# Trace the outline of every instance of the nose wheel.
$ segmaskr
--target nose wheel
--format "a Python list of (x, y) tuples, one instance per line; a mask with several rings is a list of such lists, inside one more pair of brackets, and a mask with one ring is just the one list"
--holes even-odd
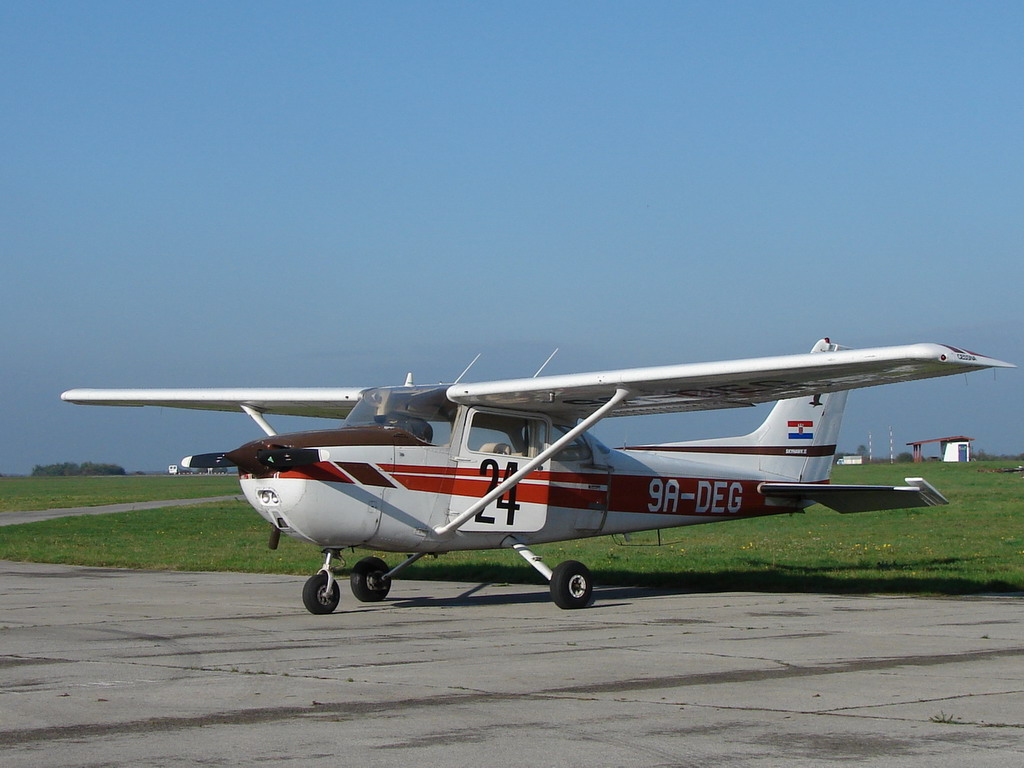
[(320, 615), (332, 613), (340, 603), (340, 588), (331, 570), (331, 563), (336, 551), (332, 550), (324, 550), (325, 561), (321, 570), (306, 581), (302, 593), (303, 604), (310, 613)]
[(319, 615), (332, 613), (340, 603), (340, 590), (337, 582), (329, 572), (320, 571), (309, 579), (304, 586), (302, 593), (303, 604), (310, 613)]

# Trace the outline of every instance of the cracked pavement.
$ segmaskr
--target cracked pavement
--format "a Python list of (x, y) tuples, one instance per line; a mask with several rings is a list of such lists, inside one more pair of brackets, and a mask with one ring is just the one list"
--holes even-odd
[(354, 761), (373, 766), (413, 760), (458, 767), (522, 763), (563, 766), (812, 766), (864, 763), (892, 766), (1014, 766), (1024, 764), (1024, 600), (1019, 596), (940, 598), (733, 593), (681, 594), (622, 588), (600, 588), (592, 609), (563, 612), (550, 603), (545, 586), (398, 581), (384, 603), (360, 604), (345, 590), (338, 613), (312, 617), (301, 606), (302, 577), (247, 574), (154, 572), (0, 562), (0, 747), (5, 767), (40, 766), (303, 765)]

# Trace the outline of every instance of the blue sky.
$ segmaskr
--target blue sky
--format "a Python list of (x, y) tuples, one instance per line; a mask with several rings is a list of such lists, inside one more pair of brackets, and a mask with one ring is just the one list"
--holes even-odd
[[(1024, 5), (1009, 2), (287, 3), (8, 2), (0, 6), (0, 248), (4, 274), (1, 474), (27, 473), (33, 465), (61, 461), (112, 461), (133, 469), (159, 469), (189, 453), (230, 448), (259, 434), (244, 415), (75, 407), (58, 401), (60, 391), (77, 386), (351, 386), (400, 383), (411, 369), (420, 383), (453, 379), (478, 352), (475, 380), (531, 375), (557, 346), (552, 373), (803, 352), (824, 335), (852, 347), (940, 340), (1021, 364), (1024, 223)], [(967, 433), (989, 452), (1023, 452), (1020, 373), (1004, 371), (870, 390), (851, 397), (840, 446), (852, 449), (893, 429), (898, 451), (907, 441)], [(686, 439), (747, 431), (760, 417), (748, 412), (608, 421), (600, 434), (609, 441)]]

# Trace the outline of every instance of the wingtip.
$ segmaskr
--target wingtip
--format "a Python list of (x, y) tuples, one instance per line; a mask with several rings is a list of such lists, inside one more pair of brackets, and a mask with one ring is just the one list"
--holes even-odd
[(943, 349), (942, 360), (948, 359), (952, 362), (990, 368), (1016, 368), (1017, 365), (965, 349), (946, 344), (939, 344)]

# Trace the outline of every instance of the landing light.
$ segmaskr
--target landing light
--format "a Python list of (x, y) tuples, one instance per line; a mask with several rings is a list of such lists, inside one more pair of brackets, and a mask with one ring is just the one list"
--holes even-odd
[(276, 492), (270, 489), (260, 489), (255, 493), (261, 504), (268, 506), (280, 505), (280, 500)]

